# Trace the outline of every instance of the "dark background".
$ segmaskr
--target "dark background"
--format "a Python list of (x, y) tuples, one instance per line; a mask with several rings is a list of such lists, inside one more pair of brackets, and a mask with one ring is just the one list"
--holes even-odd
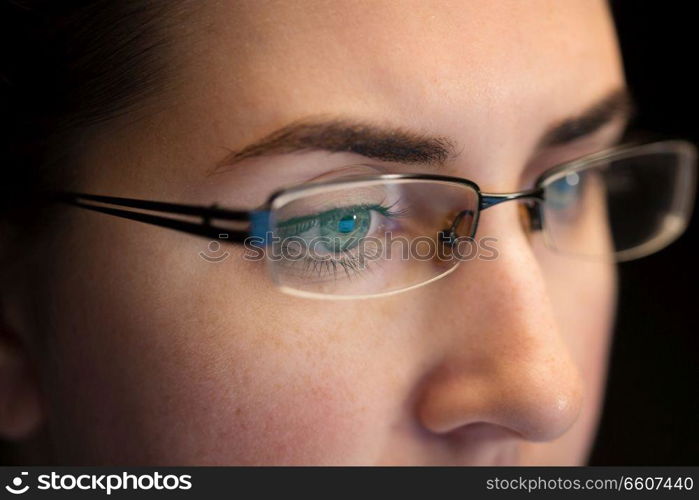
[[(696, 211), (687, 233), (673, 245), (659, 253), (637, 261), (620, 264), (620, 300), (605, 407), (599, 434), (591, 459), (591, 465), (699, 465), (699, 295), (696, 288), (699, 283), (699, 243), (699, 216)], [(635, 126), (699, 143), (699, 117), (697, 113), (697, 93), (699, 89), (695, 3), (674, 1), (611, 0), (625, 62), (628, 83), (639, 108)]]

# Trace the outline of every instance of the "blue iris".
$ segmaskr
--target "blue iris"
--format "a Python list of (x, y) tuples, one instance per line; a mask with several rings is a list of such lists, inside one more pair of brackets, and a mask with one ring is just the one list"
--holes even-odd
[(576, 173), (571, 173), (547, 186), (546, 201), (553, 209), (561, 210), (569, 208), (577, 202), (582, 190), (581, 182), (582, 178)]

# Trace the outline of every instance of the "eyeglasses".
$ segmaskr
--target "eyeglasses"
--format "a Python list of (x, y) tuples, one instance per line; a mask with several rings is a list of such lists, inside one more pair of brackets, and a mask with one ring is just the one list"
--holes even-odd
[(272, 194), (264, 206), (254, 210), (232, 210), (211, 206), (197, 206), (67, 192), (56, 193), (56, 199), (79, 207), (221, 241), (246, 245), (246, 258), (265, 261), (271, 280), (285, 292), (317, 298), (360, 298), (380, 296), (409, 290), (442, 278), (484, 249), (475, 238), (481, 211), (506, 201), (518, 201), (526, 231), (541, 232), (545, 245), (556, 252), (581, 258), (620, 261), (631, 260), (656, 252), (676, 239), (686, 228), (692, 210), (696, 181), (696, 148), (688, 142), (675, 140), (617, 147), (556, 166), (538, 177), (532, 189), (509, 193), (485, 193), (473, 182), (464, 178), (422, 174), (393, 174), (345, 178), (290, 187)]

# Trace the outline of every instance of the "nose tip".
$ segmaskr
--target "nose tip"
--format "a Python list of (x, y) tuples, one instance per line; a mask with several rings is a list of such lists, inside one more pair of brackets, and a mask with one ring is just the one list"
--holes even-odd
[(492, 401), (490, 411), (505, 425), (515, 430), (526, 439), (532, 441), (548, 441), (559, 437), (565, 433), (577, 419), (582, 406), (583, 385), (579, 373), (570, 360), (557, 360), (547, 367), (535, 366), (524, 367), (505, 377), (500, 386), (505, 387), (509, 384), (511, 388), (503, 393), (499, 401)]
[(433, 379), (428, 381), (418, 404), (418, 415), (423, 427), (433, 433), (445, 435), (473, 424), (487, 423), (507, 428), (528, 441), (543, 441), (552, 440), (564, 434), (576, 420), (582, 405), (582, 385), (578, 371), (554, 361), (549, 367), (529, 365), (524, 367), (506, 366), (495, 373), (491, 371), (477, 375), (466, 373), (456, 374), (452, 367), (433, 375)]

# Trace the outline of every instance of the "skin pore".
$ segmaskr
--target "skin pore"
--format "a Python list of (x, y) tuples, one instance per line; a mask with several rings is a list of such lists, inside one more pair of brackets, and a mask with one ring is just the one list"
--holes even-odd
[[(18, 347), (3, 347), (0, 435), (20, 442), (41, 431), (48, 443), (38, 461), (77, 464), (494, 464), (584, 464), (594, 437), (603, 392), (616, 289), (615, 270), (609, 263), (577, 260), (551, 252), (522, 228), (515, 202), (485, 211), (478, 226), (480, 235), (498, 238), (499, 259), (467, 261), (447, 278), (396, 296), (353, 301), (320, 301), (281, 294), (267, 277), (263, 263), (243, 260), (243, 248), (227, 246), (230, 257), (215, 265), (198, 257), (208, 241), (178, 232), (72, 208), (60, 208), (59, 224), (35, 244), (42, 249), (13, 264), (20, 279), (2, 284), (3, 329), (19, 339)], [(86, 193), (251, 209), (283, 186), (360, 172), (427, 172), (471, 178), (487, 193), (527, 189), (540, 173), (556, 164), (612, 145), (624, 127), (623, 113), (569, 140), (541, 142), (554, 125), (579, 116), (625, 86), (613, 25), (605, 2), (595, 0), (445, 1), (209, 1), (199, 3), (163, 56), (173, 61), (167, 92), (141, 107), (86, 132), (69, 188)], [(235, 153), (293, 123), (312, 119), (356, 122), (449, 139), (458, 152), (442, 164), (409, 163), (317, 148), (235, 157)]]

